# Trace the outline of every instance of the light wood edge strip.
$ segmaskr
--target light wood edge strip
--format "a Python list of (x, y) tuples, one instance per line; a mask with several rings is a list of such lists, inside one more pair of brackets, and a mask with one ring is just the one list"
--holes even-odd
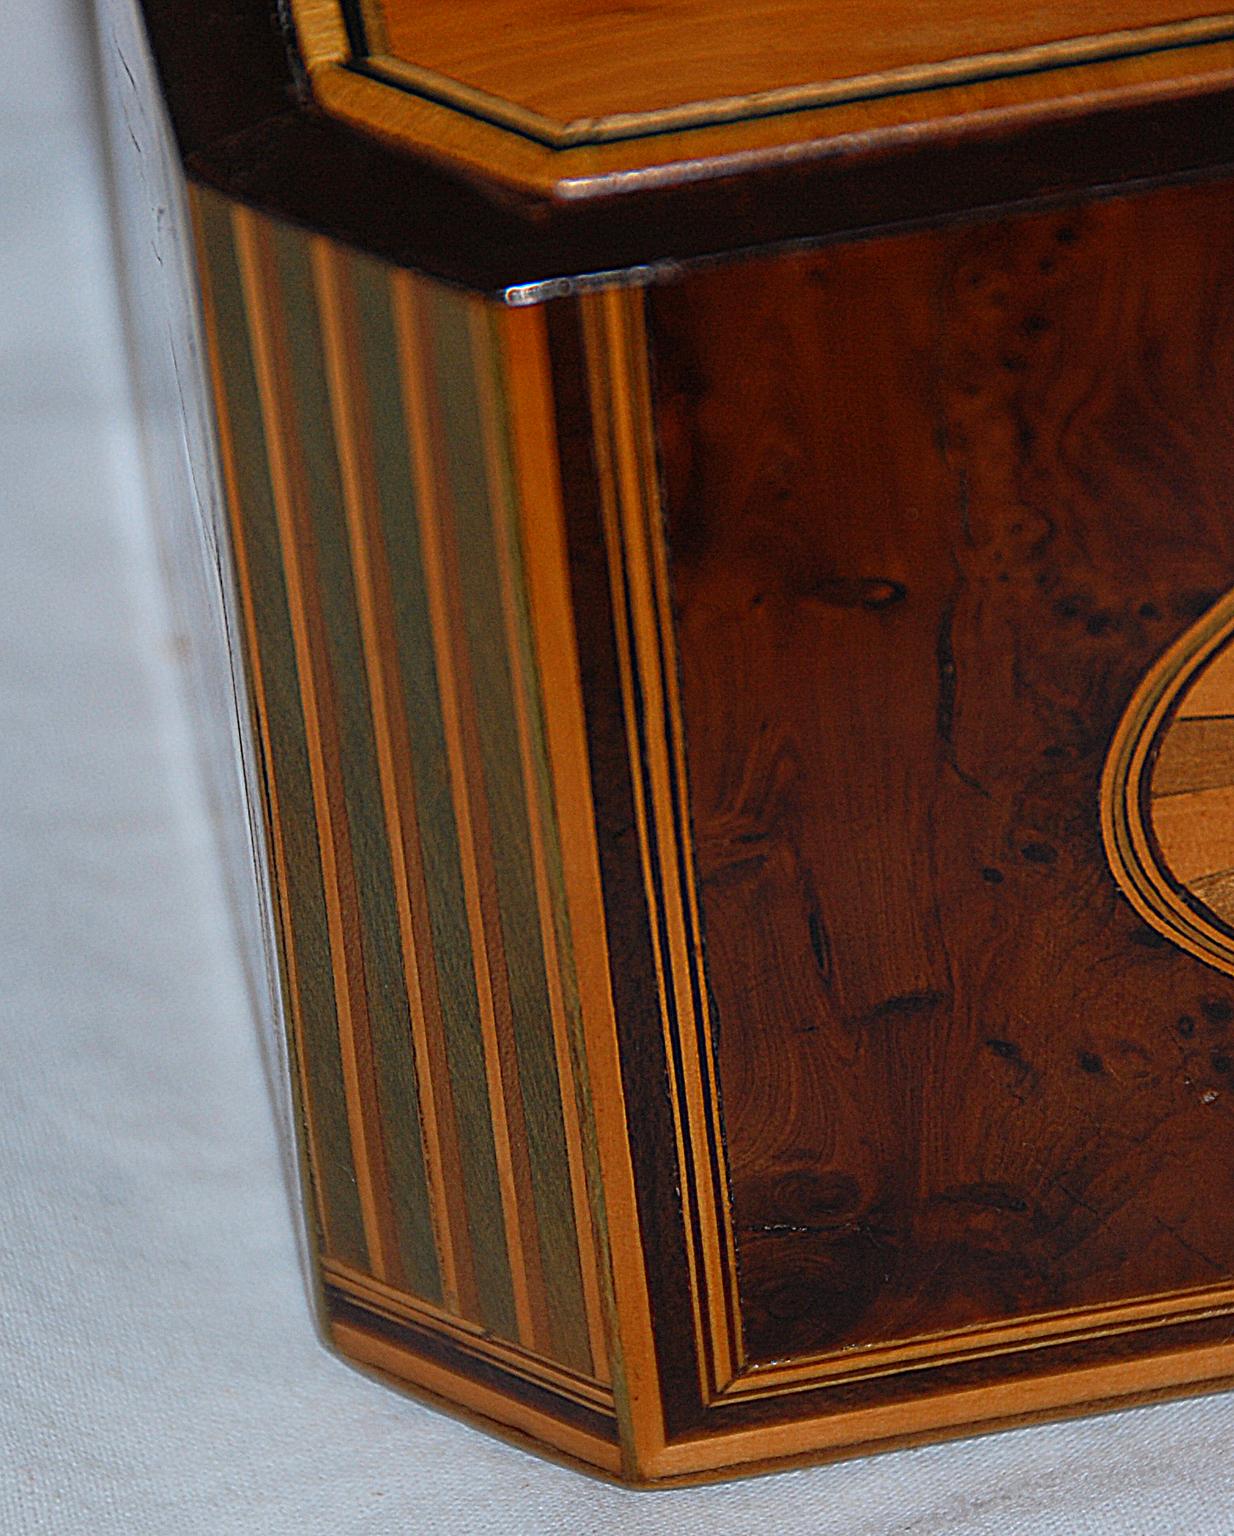
[(363, 1097), (360, 1085), (353, 992), (363, 979), (356, 976), (342, 897), (332, 799), (323, 749), (314, 648), (307, 619), (305, 580), (301, 567), (295, 498), (299, 494), (286, 433), (287, 408), (271, 335), (273, 299), (268, 291), (268, 229), (261, 217), (238, 205), (232, 205), (232, 219), (263, 414), (274, 502), (287, 586), (302, 706), (305, 720), (332, 955), (332, 969), (349, 1128), (365, 1237), (374, 1272), (383, 1278), (390, 1270), (377, 1204)]
[(723, 1395), (724, 1400), (759, 1398), (817, 1389), (820, 1385), (866, 1379), (913, 1369), (930, 1369), (949, 1364), (1137, 1332), (1160, 1325), (1192, 1322), (1234, 1313), (1234, 1282), (1222, 1285), (1165, 1293), (1130, 1303), (1090, 1308), (943, 1334), (920, 1336), (900, 1344), (837, 1355), (796, 1358), (788, 1365), (752, 1366), (730, 1384)]
[(323, 1193), (318, 1172), (321, 1163), (312, 1116), (307, 1112), (311, 1101), (307, 1076), (295, 930), (289, 905), (289, 885), (279, 806), (276, 761), (270, 737), (268, 708), (255, 613), (242, 505), (237, 480), (230, 422), (230, 405), (223, 379), (209, 265), (202, 236), (197, 190), (190, 187), (189, 205), (197, 253), (197, 269), (217, 439), (228, 514), (231, 548), (245, 636), (247, 667), (261, 749), (268, 804), (267, 813), (281, 948), (286, 972), (286, 988), (300, 1111), (297, 1117), (309, 1174), (308, 1196), (322, 1240), (327, 1230)]
[[(574, 622), (555, 428), (546, 404), (545, 412), (515, 412), (515, 448), (524, 490), (518, 509), (549, 760), (582, 1022), (587, 1083), (599, 1086), (585, 1097), (583, 1112), (590, 1116), (602, 1178), (594, 1200), (603, 1247), (597, 1256), (608, 1309), (609, 1348), (620, 1420), (633, 1458), (638, 1463), (664, 1443), (664, 1422), (646, 1273), (647, 1258), (640, 1224), (619, 1050), (583, 702), (578, 643)], [(549, 402), (553, 386), (543, 312), (536, 309), (502, 311), (512, 395)]]
[(350, 56), (351, 50), (342, 8), (338, 0), (295, 0), (291, 9), (301, 53), (306, 65), (310, 70), (344, 62)]
[[(599, 1283), (598, 1263), (587, 1187), (583, 1142), (574, 1072), (572, 1068), (552, 891), (548, 869), (543, 819), (552, 809), (541, 805), (537, 764), (529, 712), (538, 708), (538, 678), (524, 674), (524, 641), (520, 609), (518, 563), (512, 547), (515, 511), (510, 502), (502, 467), (501, 414), (508, 412), (511, 437), (518, 439), (521, 420), (546, 406), (547, 379), (534, 381), (543, 385), (538, 393), (511, 391), (506, 399), (498, 399), (493, 369), (481, 366), (477, 373), (493, 512), (493, 531), (514, 703), (538, 916), (568, 1163), (568, 1171), (590, 1355), (597, 1378), (608, 1380), (607, 1343)], [(475, 305), (470, 312), (474, 348), (479, 358), (492, 353), (503, 337), (495, 322), (496, 307)], [(524, 375), (520, 382), (530, 386), (534, 379)], [(527, 490), (543, 495), (542, 485)]]
[(472, 816), (472, 779), (463, 737), (461, 685), (453, 649), (462, 627), (454, 614), (441, 527), (442, 509), (437, 490), (437, 463), (425, 372), (425, 327), (416, 278), (407, 272), (391, 272), (391, 300), (398, 342), (400, 372), (408, 416), (408, 437), (419, 490), (417, 509), (451, 787), (484, 1048), (484, 1058), (518, 1335), (522, 1343), (531, 1344), (535, 1337), (506, 1106), (506, 1093), (499, 1045)]
[[(498, 126), (420, 97), (330, 60), (308, 66), (313, 98), (323, 112), (360, 130), (419, 153), (450, 169), (461, 167), (516, 189), (549, 192), (560, 175), (560, 153)], [(590, 149), (569, 151), (579, 170), (590, 175), (596, 168)]]
[[(609, 460), (600, 477), (612, 483), (612, 504), (606, 522), (635, 793), (647, 893), (660, 980), (662, 1014), (671, 1064), (675, 1039), (682, 1058), (684, 1102), (674, 1081), (673, 1099), (684, 1192), (698, 1226), (698, 1242), (689, 1241), (697, 1327), (709, 1346), (701, 1351), (705, 1399), (723, 1390), (740, 1369), (740, 1339), (735, 1327), (734, 1270), (726, 1260), (732, 1245), (724, 1237), (723, 1193), (716, 1186), (710, 1155), (716, 1111), (708, 1102), (698, 1038), (707, 1021), (697, 1016), (696, 995), (705, 998), (707, 989), (695, 970), (699, 956), (691, 945), (681, 871), (691, 854), (678, 840), (670, 744), (664, 729), (674, 703), (667, 690), (672, 651), (666, 653), (654, 545), (658, 538), (659, 502), (650, 432), (641, 290), (612, 289), (582, 298), (585, 313), (593, 317), (589, 354), (603, 372), (610, 440), (603, 449)], [(661, 890), (657, 896), (649, 851), (653, 840), (660, 854)], [(645, 752), (651, 804), (644, 803), (639, 761)], [(641, 734), (633, 700), (636, 675), (644, 703)], [(661, 953), (655, 913), (665, 922), (668, 952)], [(671, 988), (677, 1026), (673, 1031), (667, 994)], [(628, 597), (631, 620), (623, 612)]]
[(411, 1039), (420, 1110), (420, 1125), (430, 1208), (444, 1295), (451, 1311), (459, 1308), (458, 1269), (444, 1178), (445, 1163), (439, 1129), (438, 1086), (432, 1073), (420, 979), (422, 962), (415, 933), (404, 851), (407, 830), (399, 785), (388, 699), (394, 684), (385, 667), (379, 622), (374, 606), (374, 577), (369, 547), (369, 526), (375, 512), (377, 493), (365, 430), (357, 417), (356, 380), (362, 376), (345, 302), (346, 256), (334, 242), (316, 236), (310, 240), (310, 255), (321, 317), (322, 335), (355, 581), (356, 597), (372, 714), (380, 784), (408, 996)]
[(621, 1471), (621, 1448), (616, 1442), (594, 1436), (520, 1401), (441, 1366), (346, 1323), (331, 1322), (328, 1330), (338, 1348), (347, 1356), (428, 1391), (452, 1405), (511, 1428), (580, 1461), (615, 1474)]
[(1117, 1407), (1121, 1398), (1140, 1400), (1209, 1383), (1223, 1383), (1234, 1374), (1234, 1344), (1226, 1343), (1111, 1364), (1077, 1368), (993, 1386), (941, 1393), (908, 1403), (900, 1403), (682, 1439), (670, 1443), (640, 1469), (648, 1478), (680, 1478), (753, 1463), (764, 1464), (790, 1458), (822, 1458), (851, 1448), (874, 1448), (879, 1442), (910, 1443), (915, 1439), (976, 1432), (1076, 1408), (1089, 1413), (1099, 1407)]
[(1144, 920), (1178, 946), (1220, 971), (1234, 975), (1234, 939), (1209, 923), (1180, 897), (1163, 874), (1143, 817), (1142, 798), (1154, 743), (1171, 707), (1205, 663), (1234, 632), (1234, 593), (1229, 593), (1176, 641), (1147, 673), (1134, 694), (1110, 742), (1100, 788), (1100, 814), (1103, 839), (1111, 872), (1129, 902)]
[(393, 1319), (411, 1322), (448, 1338), (477, 1357), (601, 1412), (615, 1414), (614, 1395), (611, 1384), (571, 1369), (545, 1355), (496, 1338), (483, 1327), (361, 1273), (343, 1262), (330, 1260), (323, 1264), (323, 1278), (339, 1291), (362, 1304), (378, 1309)]
[(407, 62), (385, 49), (370, 47), (360, 60), (370, 77), (392, 89), (424, 97), (470, 118), (489, 123), (498, 128), (529, 136), (551, 152), (570, 147), (581, 137), (572, 128), (537, 111), (426, 67)]

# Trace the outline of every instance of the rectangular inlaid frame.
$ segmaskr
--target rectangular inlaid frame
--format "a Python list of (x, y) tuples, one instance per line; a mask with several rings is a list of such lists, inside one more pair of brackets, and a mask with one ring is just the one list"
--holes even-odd
[[(617, 997), (616, 1015), (651, 1296), (640, 1358), (657, 1387), (644, 1393), (632, 1382), (633, 1402), (663, 1400), (664, 1418), (634, 1413), (635, 1459), (642, 1477), (698, 1476), (734, 1463), (770, 1464), (797, 1455), (851, 1454), (876, 1444), (897, 1444), (1227, 1385), (1234, 1370), (1234, 1285), (1227, 1283), (1164, 1293), (1113, 1305), (1063, 1310), (872, 1346), (771, 1361), (748, 1359), (744, 1347), (723, 1122), (691, 840), (684, 732), (677, 682), (669, 567), (662, 515), (645, 289), (610, 289), (551, 304), (560, 437), (566, 462), (567, 510), (585, 687)], [(579, 442), (578, 426), (561, 402), (589, 398), (590, 442)], [(630, 1348), (633, 1313), (623, 1316), (623, 1346)]]

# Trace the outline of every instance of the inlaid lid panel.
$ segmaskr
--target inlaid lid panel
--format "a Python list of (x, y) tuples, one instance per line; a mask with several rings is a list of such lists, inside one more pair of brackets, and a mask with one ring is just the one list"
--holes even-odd
[(1184, 11), (1161, 0), (1116, 0), (1080, 6), (1066, 0), (1014, 7), (981, 0), (881, 0), (876, 6), (852, 0), (756, 0), (635, 0), (580, 0), (550, 6), (533, 0), (363, 0), (363, 19), (354, 30), (357, 56), (464, 102), (468, 93), (540, 119), (545, 127), (578, 141), (629, 136), (701, 120), (744, 117), (779, 106), (786, 110), (847, 93), (855, 98), (1001, 74), (1028, 73), (1081, 61), (1113, 59), (1231, 35), (1233, 17), (1217, 10)]

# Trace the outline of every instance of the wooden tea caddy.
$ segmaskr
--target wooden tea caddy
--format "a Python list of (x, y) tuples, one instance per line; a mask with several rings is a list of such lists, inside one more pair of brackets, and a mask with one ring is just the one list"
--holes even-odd
[(188, 174), (230, 543), (323, 1325), (346, 1356), (581, 1463), (642, 1483), (724, 1474), (1215, 1387), (1234, 1377), (1234, 662), (1234, 195), (1234, 12), (1176, 16), (1162, 3), (873, 5), (672, 0), (640, 8), (463, 0), (144, 0), (149, 37)]

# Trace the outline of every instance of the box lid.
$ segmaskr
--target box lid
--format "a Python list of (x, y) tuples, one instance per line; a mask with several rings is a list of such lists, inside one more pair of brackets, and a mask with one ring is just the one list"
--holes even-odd
[(189, 171), (226, 191), (438, 275), (489, 289), (520, 288), (556, 279), (906, 223), (1214, 168), (1234, 159), (1234, 12), (1190, 12), (1163, 0), (1042, 0), (1020, 7), (978, 0), (456, 0), (201, 0), (144, 0), (149, 30)]

